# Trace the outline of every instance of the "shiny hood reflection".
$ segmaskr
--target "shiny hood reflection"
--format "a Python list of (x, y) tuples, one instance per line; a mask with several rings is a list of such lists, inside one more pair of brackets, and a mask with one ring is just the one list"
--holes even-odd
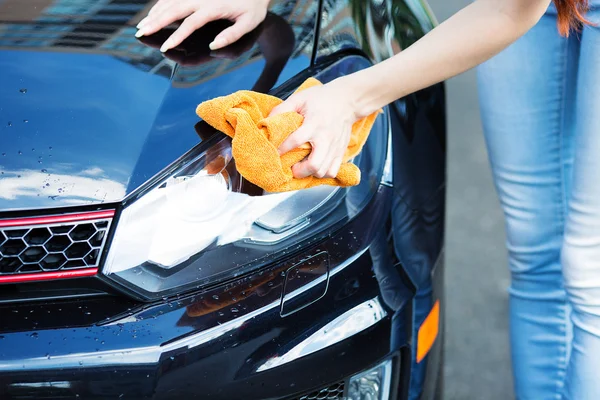
[[(194, 111), (199, 102), (244, 89), (252, 89), (265, 92), (287, 80), (310, 65), (317, 2), (298, 3), (294, 0), (273, 0), (271, 11), (260, 28), (240, 41), (239, 46), (231, 46), (216, 55), (211, 53), (207, 43), (223, 28), (223, 21), (205, 26), (168, 54), (161, 54), (148, 37), (141, 41), (134, 37), (135, 25), (153, 2), (142, 0), (126, 9), (110, 3), (100, 5), (90, 0), (78, 0), (79, 7), (71, 9), (51, 1), (34, 11), (17, 1), (0, 4), (0, 182), (0, 211), (49, 208), (60, 206), (97, 204), (123, 199), (200, 142), (193, 126), (199, 121)], [(61, 181), (69, 183), (71, 196), (51, 189), (55, 186), (40, 172), (45, 169), (61, 176)], [(83, 172), (99, 165), (107, 174), (95, 176)], [(61, 170), (63, 165), (71, 166), (67, 172)], [(112, 19), (109, 25), (103, 19), (108, 16)], [(98, 23), (106, 28), (99, 32)]]
[(126, 186), (117, 180), (109, 178), (105, 171), (98, 167), (94, 167), (78, 172), (74, 171), (70, 172), (54, 173), (45, 169), (39, 170), (31, 170), (27, 169), (4, 172), (0, 180), (0, 208), (9, 209), (11, 204), (17, 204), (27, 207), (29, 203), (37, 202), (30, 200), (42, 197), (55, 201), (56, 206), (63, 206), (118, 201), (126, 194)]

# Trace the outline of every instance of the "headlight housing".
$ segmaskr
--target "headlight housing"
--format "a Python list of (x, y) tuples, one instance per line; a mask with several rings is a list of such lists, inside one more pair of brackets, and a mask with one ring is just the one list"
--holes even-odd
[(370, 370), (365, 371), (350, 378), (348, 387), (347, 400), (385, 400), (389, 399), (391, 386), (392, 374), (392, 360), (386, 360)]
[(160, 179), (140, 196), (127, 204), (121, 212), (103, 270), (106, 276), (135, 292), (140, 297), (148, 300), (171, 295), (243, 274), (283, 257), (327, 236), (357, 214), (370, 200), (382, 180), (388, 149), (388, 121), (385, 113), (377, 119), (363, 151), (354, 160), (361, 170), (362, 178), (358, 186), (347, 188), (321, 186), (301, 191), (253, 196), (243, 193), (246, 184), (237, 172), (231, 154), (230, 139), (221, 133), (201, 144), (178, 164), (182, 166)]

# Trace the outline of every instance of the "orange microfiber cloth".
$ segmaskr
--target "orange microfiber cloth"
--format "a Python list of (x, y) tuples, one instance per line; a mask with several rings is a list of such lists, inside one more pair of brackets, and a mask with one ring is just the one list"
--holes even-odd
[[(311, 152), (311, 145), (307, 143), (280, 156), (277, 149), (288, 136), (302, 125), (303, 116), (295, 112), (290, 112), (268, 117), (271, 110), (284, 101), (273, 96), (245, 90), (201, 103), (196, 109), (197, 115), (209, 124), (232, 138), (232, 153), (235, 160), (237, 169), (244, 178), (268, 192), (282, 192), (308, 188), (319, 185), (329, 185), (345, 187), (357, 185), (360, 181), (360, 169), (348, 161), (359, 153), (367, 139), (378, 112), (372, 114), (354, 123), (351, 138), (339, 172), (335, 178), (318, 178), (311, 176), (299, 179), (294, 178), (291, 167), (305, 158)], [(300, 86), (299, 91), (321, 84), (317, 79), (309, 78)]]

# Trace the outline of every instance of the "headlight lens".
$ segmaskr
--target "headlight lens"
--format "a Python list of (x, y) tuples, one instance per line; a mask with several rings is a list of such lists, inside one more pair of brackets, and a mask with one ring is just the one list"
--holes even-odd
[(385, 400), (389, 399), (391, 382), (392, 364), (391, 360), (386, 360), (386, 361), (371, 369), (354, 376), (350, 379), (347, 398), (349, 400)]
[(183, 162), (182, 167), (162, 180), (142, 196), (128, 204), (121, 213), (103, 271), (106, 276), (130, 288), (143, 298), (150, 299), (173, 294), (245, 273), (327, 235), (345, 221), (355, 216), (368, 202), (379, 186), (387, 153), (387, 118), (383, 115), (376, 120), (370, 136), (361, 153), (354, 161), (361, 169), (362, 177), (360, 185), (348, 189), (322, 186), (300, 191), (253, 196), (243, 193), (243, 181), (236, 171), (231, 155), (230, 139), (220, 135), (211, 145), (201, 144), (205, 149), (200, 155)]

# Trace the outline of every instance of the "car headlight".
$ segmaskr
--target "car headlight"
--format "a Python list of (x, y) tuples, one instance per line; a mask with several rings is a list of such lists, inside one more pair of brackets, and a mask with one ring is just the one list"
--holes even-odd
[(230, 139), (221, 134), (203, 143), (178, 163), (180, 167), (160, 179), (142, 195), (128, 202), (121, 213), (102, 272), (109, 278), (131, 289), (141, 297), (149, 300), (178, 293), (242, 274), (283, 257), (330, 234), (342, 224), (356, 215), (369, 201), (381, 182), (388, 150), (388, 122), (385, 114), (377, 119), (363, 150), (353, 161), (361, 168), (362, 179), (358, 186), (347, 188), (321, 186), (299, 191), (251, 196), (243, 192), (243, 180), (237, 172), (231, 154)]
[(391, 386), (392, 374), (392, 360), (386, 360), (372, 369), (353, 376), (349, 381), (347, 397), (348, 400), (385, 400), (389, 399)]

